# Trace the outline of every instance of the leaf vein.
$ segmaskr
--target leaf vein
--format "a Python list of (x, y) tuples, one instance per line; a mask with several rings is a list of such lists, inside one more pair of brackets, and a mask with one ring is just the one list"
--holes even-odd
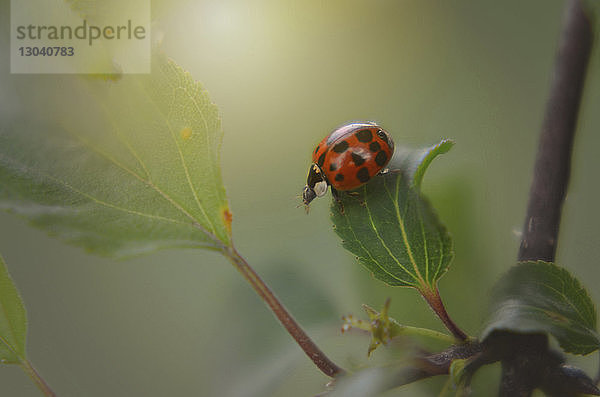
[(202, 204), (199, 199), (190, 177), (188, 167), (176, 138), (174, 130), (170, 122), (168, 117), (158, 105), (154, 99), (138, 80), (138, 85), (140, 88), (146, 95), (149, 100), (157, 110), (162, 117), (164, 122), (168, 129), (171, 137), (172, 138), (179, 155), (184, 172), (189, 186), (195, 200), (204, 218), (211, 228), (211, 234), (216, 235), (216, 229), (210, 218), (208, 216)]
[[(10, 351), (14, 353), (17, 357), (22, 358), (21, 356), (13, 347), (4, 337), (0, 335), (0, 341), (2, 341), (7, 347)], [(8, 322), (8, 324), (9, 330), (12, 336), (15, 341), (18, 341), (18, 339), (16, 331), (15, 331), (13, 322), (9, 321)], [(2, 301), (0, 305), (2, 307), (2, 311), (4, 314), (4, 316), (8, 321), (9, 317), (8, 314), (6, 310), (5, 303)], [(1, 259), (0, 263), (2, 263)]]
[[(416, 211), (418, 215), (421, 232), (423, 243), (423, 249), (425, 264), (425, 280), (429, 282), (429, 258), (427, 246), (427, 240), (424, 225), (422, 213), (421, 209), (421, 205), (417, 204)], [(436, 273), (437, 276), (437, 270)], [(432, 279), (435, 280), (435, 278)]]
[[(414, 274), (407, 270), (407, 269), (398, 259), (391, 251), (379, 233), (375, 225), (372, 217), (372, 213), (369, 207), (369, 204), (367, 199), (368, 195), (366, 193), (366, 186), (365, 191), (364, 200), (365, 206), (369, 219), (369, 223), (374, 232), (376, 236), (383, 246), (390, 257), (395, 261), (398, 266), (418, 282), (420, 281)], [(387, 191), (387, 187), (384, 180), (384, 186)]]
[[(343, 219), (345, 219), (349, 229), (353, 236), (355, 240), (368, 255), (372, 262), (385, 273), (394, 279), (395, 279), (403, 283), (409, 284), (407, 282), (399, 278), (392, 273), (391, 273), (380, 264), (373, 256), (369, 250), (365, 247), (357, 236), (350, 222), (349, 218), (344, 216)], [(365, 191), (366, 193), (366, 186)], [(411, 273), (406, 272), (409, 274)]]
[[(175, 208), (192, 221), (192, 224), (204, 232), (209, 237), (214, 240), (216, 236), (204, 229), (204, 228), (193, 215), (188, 212), (177, 202), (151, 181), (143, 178), (138, 174), (121, 163), (112, 156), (94, 145), (79, 134), (73, 132), (69, 133), (92, 150), (113, 164), (131, 175), (155, 191)], [(95, 200), (92, 196), (85, 193), (74, 188), (68, 183), (44, 173), (48, 177), (65, 186), (77, 193), (85, 196), (97, 202), (106, 206), (113, 206), (113, 208), (131, 212), (139, 215), (161, 219), (175, 223), (187, 225), (187, 223), (165, 217), (143, 213), (138, 211), (125, 209), (109, 203), (106, 203), (101, 200)]]
[(96, 99), (96, 103), (100, 106), (105, 116), (106, 116), (115, 130), (111, 130), (117, 138), (127, 149), (132, 155), (140, 165), (144, 171), (149, 181), (150, 179), (150, 175), (149, 171), (144, 162), (139, 155), (136, 150), (134, 150), (129, 141), (125, 137), (117, 124), (113, 115), (109, 110), (105, 102), (98, 97), (97, 93), (93, 90), (89, 89), (88, 93)]
[[(393, 197), (394, 207), (395, 207), (397, 220), (400, 227), (401, 233), (403, 240), (405, 246), (411, 263), (414, 269), (417, 276), (418, 280), (423, 286), (427, 285), (427, 284), (420, 273), (412, 252), (412, 248), (409, 242), (404, 223), (402, 215), (400, 214), (399, 205), (398, 199), (400, 191), (400, 183), (403, 179), (401, 175), (396, 178), (396, 191)], [(384, 185), (387, 190), (387, 186), (385, 183)], [(407, 200), (408, 203), (408, 197)]]
[[(582, 323), (587, 324), (587, 320), (585, 318), (581, 313), (578, 308), (574, 305), (572, 301), (564, 292), (564, 291), (559, 290), (547, 284), (542, 283), (538, 282), (532, 281), (533, 284), (536, 284), (552, 291), (559, 295), (572, 309), (574, 309), (575, 314), (578, 316)], [(561, 282), (562, 284), (562, 280), (560, 280)]]

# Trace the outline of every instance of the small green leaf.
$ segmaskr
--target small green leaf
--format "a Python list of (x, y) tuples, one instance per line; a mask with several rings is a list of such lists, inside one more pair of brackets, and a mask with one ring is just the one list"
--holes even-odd
[(391, 301), (388, 297), (381, 312), (378, 312), (370, 306), (363, 304), (363, 308), (369, 317), (369, 321), (367, 322), (353, 316), (354, 315), (343, 316), (344, 323), (342, 327), (342, 332), (346, 332), (353, 328), (359, 329), (371, 333), (371, 339), (367, 353), (369, 357), (373, 351), (382, 344), (386, 345), (394, 338), (401, 336), (422, 336), (431, 338), (450, 343), (455, 343), (456, 341), (453, 337), (433, 330), (404, 325), (399, 323), (388, 314)]
[(13, 282), (8, 273), (2, 257), (0, 255), (0, 363), (11, 364), (22, 364), (25, 360), (25, 352), (26, 330), (27, 325), (26, 318), (26, 312), (19, 294)]
[(489, 324), (483, 333), (483, 339), (487, 338), (493, 331), (503, 331), (523, 333), (548, 333), (554, 336), (566, 352), (577, 354), (588, 354), (598, 349), (600, 345), (600, 337), (596, 331), (596, 311), (592, 301), (577, 279), (566, 270), (552, 263), (539, 261), (521, 263), (515, 266), (497, 282), (492, 295), (492, 312)]
[(437, 155), (447, 152), (453, 144), (450, 140), (443, 140), (437, 145), (421, 150), (396, 149), (396, 153), (390, 164), (391, 171), (376, 177), (355, 191), (348, 193), (340, 192), (341, 205), (335, 199), (332, 204), (332, 219), (337, 234), (342, 238), (344, 248), (357, 255), (361, 264), (371, 271), (375, 277), (392, 286), (403, 286), (414, 287), (420, 290), (435, 290), (436, 283), (446, 271), (453, 256), (452, 240), (433, 209), (420, 192), (420, 183), (427, 167)]
[(469, 359), (456, 359), (451, 362), (449, 374), (454, 386), (457, 387), (463, 383), (465, 366)]
[(441, 154), (447, 153), (451, 149), (455, 142), (447, 139), (444, 139), (434, 146), (420, 149), (411, 149), (403, 147), (398, 147), (394, 156), (390, 163), (389, 167), (393, 169), (399, 169), (404, 171), (404, 172), (411, 181), (413, 186), (419, 188), (426, 170), (429, 166), (434, 158)]
[(9, 121), (0, 120), (0, 207), (14, 212), (30, 220), (34, 225), (92, 252), (106, 255), (129, 256), (167, 247), (198, 247), (218, 249), (231, 244), (231, 216), (221, 178), (219, 155), (222, 133), (218, 111), (201, 85), (177, 65), (154, 50), (151, 75), (124, 75), (116, 82), (65, 76), (55, 85), (61, 89), (56, 93), (57, 103), (50, 103), (56, 119), (31, 120), (26, 117)]

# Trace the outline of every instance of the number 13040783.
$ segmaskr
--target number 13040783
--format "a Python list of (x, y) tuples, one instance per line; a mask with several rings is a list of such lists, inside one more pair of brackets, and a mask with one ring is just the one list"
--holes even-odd
[(19, 47), (18, 50), (20, 56), (51, 56), (75, 56), (74, 47), (48, 46), (46, 47)]

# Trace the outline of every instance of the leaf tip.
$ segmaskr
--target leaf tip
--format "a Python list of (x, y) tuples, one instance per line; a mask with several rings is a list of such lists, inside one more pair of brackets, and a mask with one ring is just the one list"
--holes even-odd
[(426, 149), (422, 152), (422, 156), (417, 160), (417, 166), (413, 175), (413, 185), (418, 188), (420, 187), (425, 172), (431, 163), (434, 158), (441, 154), (447, 153), (454, 145), (454, 141), (450, 139), (445, 138), (438, 143)]
[(437, 149), (440, 154), (448, 152), (455, 144), (455, 141), (451, 139), (445, 138), (444, 138), (436, 145), (438, 149)]

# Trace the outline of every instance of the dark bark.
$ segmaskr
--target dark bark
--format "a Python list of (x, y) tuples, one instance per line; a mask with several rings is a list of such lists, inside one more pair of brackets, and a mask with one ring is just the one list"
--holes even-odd
[(417, 357), (413, 358), (413, 367), (405, 369), (396, 377), (396, 381), (390, 387), (397, 387), (434, 376), (441, 375), (449, 373), (452, 362), (457, 359), (462, 359), (473, 358), (482, 352), (482, 345), (478, 342), (474, 341), (458, 345), (454, 345), (441, 352), (428, 354), (423, 354)]
[(555, 64), (554, 79), (545, 112), (531, 187), (518, 260), (538, 260), (553, 261), (556, 249), (562, 205), (569, 180), (571, 153), (576, 124), (592, 42), (592, 32), (590, 22), (584, 13), (580, 0), (569, 0), (567, 4), (561, 42)]
[[(562, 207), (569, 180), (572, 147), (577, 119), (592, 42), (591, 24), (583, 11), (580, 0), (568, 0), (566, 9), (561, 41), (556, 60), (553, 81), (542, 127), (519, 254), (518, 261), (537, 260), (554, 261)], [(557, 355), (547, 349), (547, 335), (526, 335), (508, 334), (507, 351), (513, 353), (502, 359), (502, 373), (499, 396), (504, 397), (514, 396), (529, 397), (535, 388), (540, 388), (550, 395), (570, 396), (580, 392), (579, 385), (583, 381), (587, 392), (597, 394), (597, 390), (586, 375), (579, 371), (568, 371), (561, 360), (549, 359)]]

